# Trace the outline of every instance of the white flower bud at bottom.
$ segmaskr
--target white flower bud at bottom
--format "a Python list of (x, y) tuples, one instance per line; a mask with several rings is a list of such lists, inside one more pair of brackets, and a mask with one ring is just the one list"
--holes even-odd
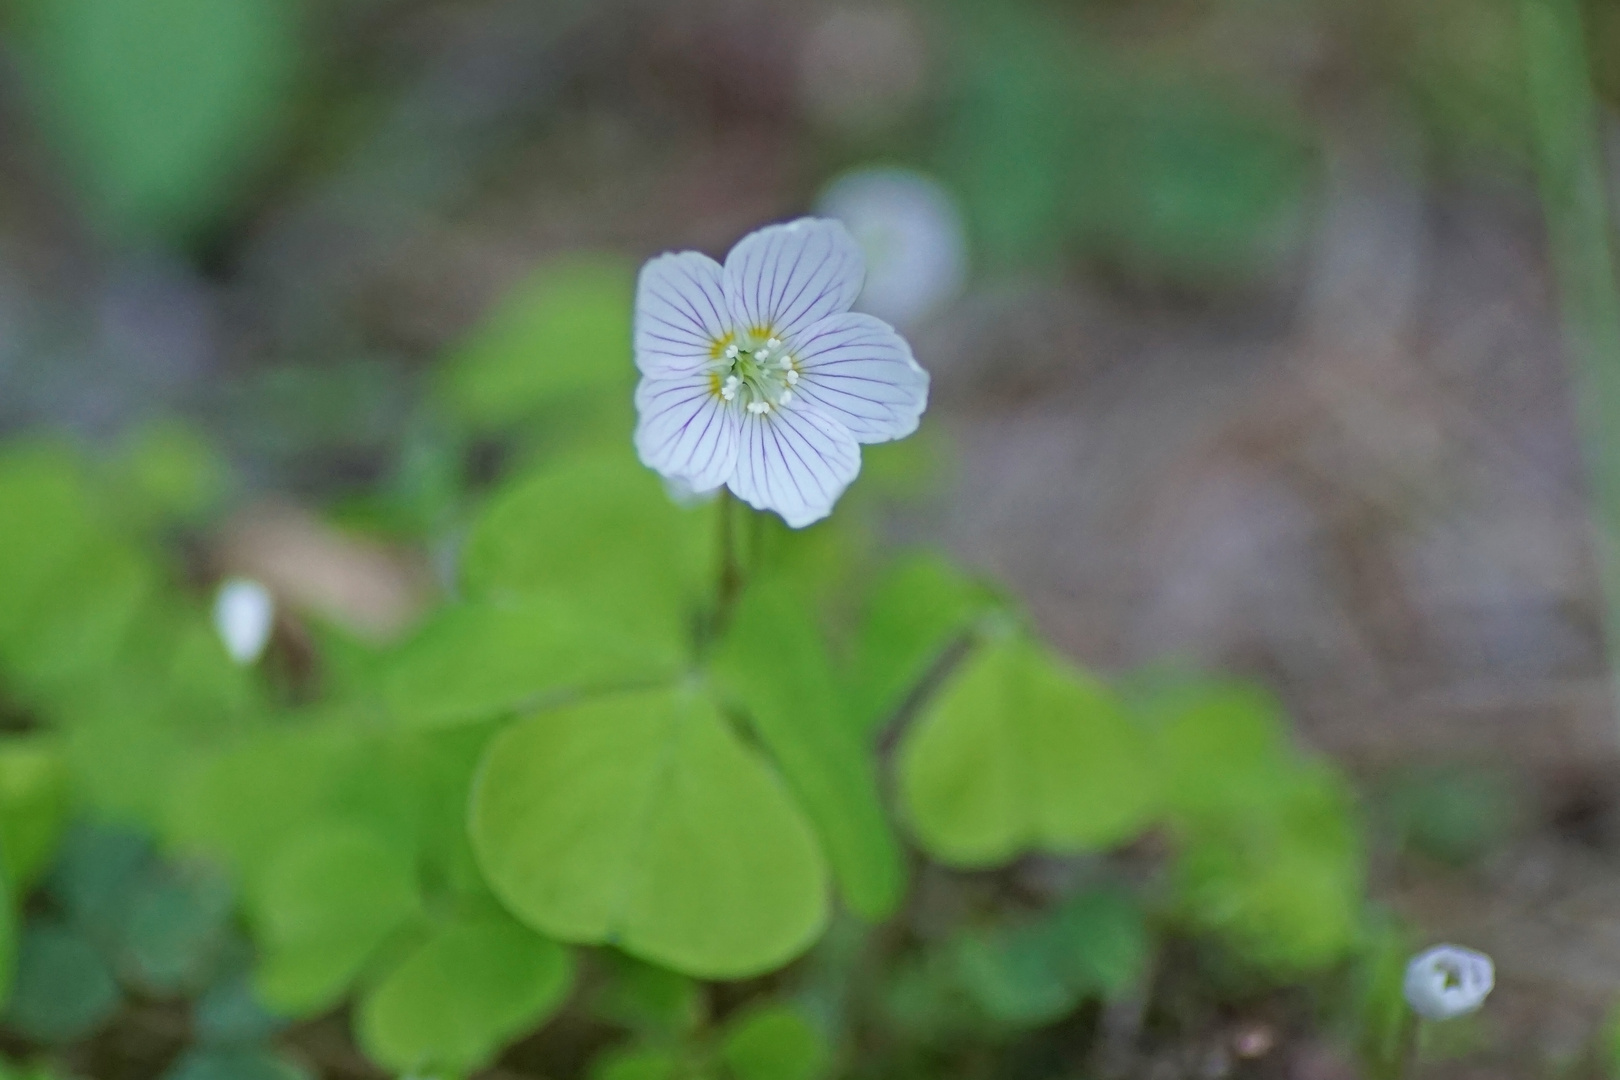
[(1471, 1013), (1481, 1006), (1494, 987), (1494, 966), (1489, 956), (1473, 950), (1451, 945), (1438, 945), (1419, 954), (1408, 963), (1403, 985), (1405, 997), (1414, 1011), (1425, 1019), (1444, 1020)]
[(237, 664), (246, 665), (256, 662), (264, 652), (273, 628), (275, 609), (274, 599), (266, 587), (256, 581), (242, 578), (232, 578), (223, 582), (217, 592), (213, 612), (215, 627), (228, 653)]

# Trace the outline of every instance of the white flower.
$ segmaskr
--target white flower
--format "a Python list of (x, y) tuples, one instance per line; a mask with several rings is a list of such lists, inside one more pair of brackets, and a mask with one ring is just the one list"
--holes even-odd
[(818, 212), (844, 222), (864, 250), (869, 272), (856, 307), (901, 327), (913, 326), (954, 298), (964, 285), (967, 267), (966, 229), (953, 197), (941, 184), (924, 174), (901, 168), (877, 168), (852, 171), (835, 180), (818, 201)]
[(864, 256), (849, 232), (838, 222), (809, 218), (761, 229), (740, 240), (722, 265), (695, 251), (664, 255), (649, 262), (640, 274), (635, 323), (635, 359), (642, 378), (635, 397), (639, 418), (634, 440), (642, 461), (668, 478), (678, 478), (697, 492), (725, 486), (754, 508), (775, 511), (794, 528), (825, 518), (860, 468), (859, 444), (899, 439), (915, 431), (926, 404), (929, 381), (904, 340), (885, 322), (849, 310), (862, 286)]
[(222, 583), (217, 592), (213, 610), (214, 625), (229, 655), (237, 664), (248, 665), (257, 661), (268, 644), (274, 621), (274, 600), (269, 591), (259, 582), (243, 578), (231, 578)]
[(1406, 999), (1415, 1012), (1426, 1019), (1443, 1020), (1473, 1012), (1480, 1007), (1494, 986), (1494, 968), (1490, 957), (1480, 952), (1452, 945), (1438, 945), (1419, 954), (1408, 963), (1403, 986)]

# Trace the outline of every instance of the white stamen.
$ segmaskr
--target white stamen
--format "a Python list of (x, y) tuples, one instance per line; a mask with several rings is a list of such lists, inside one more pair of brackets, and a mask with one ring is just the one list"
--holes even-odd
[(771, 411), (772, 405), (767, 401), (759, 400), (748, 403), (747, 410), (751, 413), (757, 415), (762, 415)]
[(739, 352), (738, 348), (735, 344), (731, 344), (724, 350), (724, 359), (733, 360), (737, 357)]
[(791, 401), (793, 396), (791, 391), (785, 389), (778, 400), (778, 405), (785, 406)]
[(782, 342), (778, 339), (772, 336), (766, 343), (766, 348), (772, 350), (776, 349), (782, 345)]
[(789, 369), (786, 373), (785, 380), (789, 386), (796, 385), (800, 378), (799, 373), (795, 370)]
[(769, 356), (769, 349), (763, 347), (755, 351), (754, 356), (755, 360), (762, 363), (766, 361)]
[(728, 401), (733, 400), (742, 381), (734, 375), (727, 378), (721, 389), (721, 394), (722, 398)]
[(785, 371), (792, 370), (793, 364), (792, 358), (787, 355), (783, 355), (779, 360), (779, 365), (781, 369)]

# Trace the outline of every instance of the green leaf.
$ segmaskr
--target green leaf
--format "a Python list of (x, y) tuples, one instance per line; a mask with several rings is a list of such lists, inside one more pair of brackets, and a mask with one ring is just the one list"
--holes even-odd
[(671, 681), (680, 670), (681, 642), (638, 636), (588, 604), (541, 595), (449, 606), (383, 663), (382, 692), (391, 714), (410, 726), (434, 726), (486, 719), (522, 709), (531, 709), (572, 692)]
[(115, 943), (124, 933), (136, 884), (155, 860), (149, 837), (128, 827), (92, 822), (80, 822), (66, 833), (57, 859), (45, 884), (46, 891), (75, 924), (103, 943)]
[(582, 394), (631, 396), (634, 379), (630, 337), (634, 283), (634, 269), (613, 258), (575, 255), (540, 268), (510, 291), (447, 363), (445, 391), (453, 413), (476, 429), (499, 429), (525, 419), (555, 399)]
[(1155, 731), (1156, 756), (1166, 777), (1165, 798), (1171, 813), (1187, 820), (1266, 806), (1297, 764), (1282, 710), (1273, 697), (1258, 687), (1245, 683), (1194, 681), (1161, 688), (1138, 703), (1136, 710)]
[(875, 922), (894, 912), (903, 897), (905, 874), (899, 849), (879, 801), (875, 762), (848, 725), (828, 656), (805, 599), (784, 582), (758, 581), (751, 585), (734, 612), (732, 622), (714, 664), (714, 679), (745, 706), (754, 729), (814, 823), (847, 904), (858, 914)]
[(422, 914), (414, 867), (407, 852), (363, 827), (330, 822), (291, 838), (274, 854), (251, 900), (252, 916), (265, 960), (257, 975), (257, 987), (268, 1005), (293, 1014), (314, 1013), (335, 1003), (387, 939)]
[(1286, 976), (1337, 962), (1354, 943), (1361, 919), (1365, 860), (1350, 793), (1342, 779), (1325, 767), (1302, 767), (1275, 785), (1265, 806), (1240, 808), (1179, 823), (1175, 834), (1180, 848), (1174, 870), (1175, 890), (1183, 917), (1197, 928), (1222, 935), (1254, 963)]
[(593, 1014), (605, 1020), (654, 1037), (680, 1036), (695, 1027), (703, 1013), (702, 993), (698, 984), (689, 977), (636, 959), (615, 950), (605, 950), (598, 954), (603, 963), (605, 977), (597, 984), (597, 991), (591, 1003)]
[(84, 800), (91, 810), (111, 819), (152, 823), (161, 816), (160, 808), (169, 795), (174, 770), (183, 760), (188, 748), (186, 738), (168, 723), (173, 717), (163, 711), (163, 698), (128, 693), (119, 704), (120, 694), (135, 688), (115, 678), (80, 695), (62, 712), (70, 719), (63, 743), (66, 761), (74, 781), (76, 796)]
[(662, 643), (687, 639), (693, 602), (708, 579), (711, 528), (708, 516), (679, 509), (667, 497), (654, 473), (639, 465), (628, 449), (571, 459), (512, 484), (493, 500), (472, 528), (463, 564), (463, 583), (470, 598), (487, 598), (541, 594), (568, 597), (592, 610), (601, 625), (615, 624), (637, 639)]
[(360, 1006), (357, 1034), (361, 1047), (379, 1065), (399, 1073), (462, 1075), (482, 1067), (512, 1038), (541, 1024), (564, 1000), (572, 979), (572, 962), (567, 949), (502, 917), (458, 921), (439, 928), (366, 992)]
[(200, 989), (213, 973), (230, 933), (233, 897), (228, 881), (200, 865), (153, 864), (135, 883), (119, 944), (118, 964), (127, 981), (150, 993), (162, 995)]
[(681, 1063), (675, 1053), (665, 1048), (649, 1047), (615, 1047), (606, 1051), (593, 1060), (588, 1071), (588, 1080), (673, 1080), (680, 1073)]
[(28, 615), (58, 575), (68, 568), (105, 526), (98, 515), (92, 494), (77, 456), (58, 444), (24, 444), (10, 446), (0, 457), (0, 512), (7, 521), (27, 521), (30, 527), (0, 531), (0, 639), (7, 647), (28, 629)]
[(961, 987), (960, 956), (943, 949), (924, 949), (901, 957), (886, 975), (881, 1003), (884, 1020), (909, 1040), (923, 1044), (962, 1046), (995, 1033), (986, 1029), (984, 1011)]
[(63, 1075), (53, 1070), (48, 1063), (36, 1061), (25, 1065), (6, 1060), (0, 1060), (0, 1080), (63, 1080)]
[(26, 1038), (39, 1042), (67, 1044), (89, 1036), (111, 1017), (120, 1003), (119, 991), (111, 971), (89, 939), (80, 931), (49, 920), (31, 920), (23, 929), (18, 949), (17, 968), (11, 1001), (4, 1018), (5, 1024)]
[(831, 1051), (822, 1035), (796, 1010), (783, 1005), (766, 1005), (728, 1023), (720, 1045), (720, 1056), (735, 1080), (818, 1080), (827, 1072), (831, 1059)]
[(922, 554), (909, 557), (890, 570), (877, 586), (862, 616), (850, 681), (850, 718), (863, 736), (869, 736), (894, 716), (953, 642), (962, 637), (975, 620), (993, 608), (997, 601), (989, 589), (961, 574), (953, 565), (937, 556)]
[(1080, 989), (1064, 978), (1050, 956), (1043, 950), (1045, 935), (1027, 932), (1008, 934), (971, 934), (956, 940), (953, 958), (956, 974), (971, 1000), (996, 1024), (1031, 1028), (1054, 1021), (1072, 1010), (1081, 998)]
[(100, 663), (52, 692), (48, 706), (66, 729), (62, 749), (80, 796), (105, 817), (157, 824), (174, 785), (176, 771), (198, 744), (213, 742), (230, 730), (247, 728), (265, 706), (255, 684), (226, 657), (216, 634), (198, 611), (176, 609), (165, 602), (144, 611), (116, 661)]
[(492, 741), (474, 790), (470, 824), (475, 850), (493, 890), (514, 913), (543, 932), (565, 941), (615, 944), (633, 954), (701, 978), (740, 978), (773, 969), (805, 949), (823, 928), (827, 914), (826, 871), (811, 830), (774, 774), (732, 734), (712, 704), (690, 687), (612, 696), (542, 713), (512, 725)]
[(52, 584), (47, 599), (31, 613), (26, 644), (20, 641), (10, 657), (15, 671), (27, 686), (53, 690), (111, 664), (132, 636), (139, 614), (157, 588), (157, 576), (151, 563), (139, 553), (109, 536), (95, 540)]
[(250, 972), (234, 971), (210, 987), (196, 1000), (193, 1010), (193, 1026), (198, 1042), (222, 1046), (252, 1045), (265, 1042), (287, 1024), (283, 1018), (269, 1011), (261, 1001), (254, 987)]
[(376, 832), (404, 841), (410, 830), (388, 769), (379, 767), (380, 754), (376, 741), (343, 726), (313, 721), (255, 734), (216, 751), (194, 752), (180, 770), (167, 804), (167, 835), (178, 847), (220, 858), (252, 889), (275, 852), (289, 837), (332, 820), (361, 821)]
[(474, 857), (467, 829), (467, 810), (474, 773), (496, 725), (490, 723), (424, 731), (404, 731), (387, 742), (388, 771), (409, 816), (409, 830), (414, 836), (427, 888), (461, 897), (489, 898), (488, 891)]
[(1045, 936), (1050, 943), (1052, 955), (1071, 984), (1113, 1000), (1140, 984), (1146, 972), (1152, 943), (1140, 904), (1120, 889), (1103, 887), (1082, 892), (1062, 905), (1048, 920)]
[(1291, 744), (1284, 716), (1274, 697), (1251, 685), (1220, 681), (1184, 680), (1154, 689), (1137, 701), (1137, 711), (1155, 731), (1155, 749), (1164, 772), (1167, 808), (1178, 850), (1174, 875), (1179, 911), (1196, 928), (1222, 936), (1251, 962), (1276, 973), (1290, 975), (1336, 961), (1352, 944), (1360, 922), (1364, 872), (1363, 846), (1353, 800), (1343, 780), (1329, 768), (1303, 758)]
[(905, 735), (900, 750), (899, 777), (903, 804), (925, 849), (947, 864), (968, 867), (995, 865), (1027, 850), (1072, 851), (1103, 849), (1129, 838), (1148, 824), (1159, 808), (1158, 780), (1146, 736), (1128, 719), (1107, 689), (1028, 639), (1010, 635), (979, 647), (960, 667)]
[(1097, 995), (1113, 999), (1139, 983), (1145, 970), (1150, 944), (1140, 907), (1128, 896), (1113, 888), (1085, 891), (1035, 922), (967, 934), (955, 941), (954, 956), (958, 977), (971, 999), (997, 1024), (1027, 1027), (1050, 1023), (1073, 1009), (1085, 997)]
[(0, 738), (0, 860), (7, 878), (19, 893), (26, 893), (51, 861), (63, 831), (68, 800), (67, 775), (59, 746), (52, 740), (35, 734)]
[(13, 886), (8, 878), (0, 873), (0, 1005), (8, 1004), (12, 996), (16, 976), (19, 945), (20, 899), (24, 894)]
[(266, 1049), (255, 1047), (199, 1047), (187, 1051), (164, 1075), (162, 1080), (312, 1080), (311, 1074), (302, 1068), (276, 1056)]
[(26, 68), (42, 108), (44, 123), (78, 176), (83, 193), (100, 222), (123, 234), (181, 234), (207, 221), (222, 205), (233, 182), (240, 180), (280, 118), (299, 53), (298, 5), (272, 0), (50, 0), (25, 6), (20, 30)]

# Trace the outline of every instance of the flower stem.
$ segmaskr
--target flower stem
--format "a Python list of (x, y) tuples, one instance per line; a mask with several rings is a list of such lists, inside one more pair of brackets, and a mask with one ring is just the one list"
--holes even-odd
[(1418, 1073), (1417, 1067), (1420, 1056), (1420, 1039), (1422, 1020), (1414, 1016), (1409, 1016), (1408, 1021), (1404, 1028), (1397, 1073), (1399, 1080), (1412, 1080)]
[(743, 574), (738, 556), (735, 523), (735, 500), (730, 491), (723, 488), (717, 501), (718, 515), (718, 572), (713, 634), (716, 638), (724, 631), (743, 584)]

